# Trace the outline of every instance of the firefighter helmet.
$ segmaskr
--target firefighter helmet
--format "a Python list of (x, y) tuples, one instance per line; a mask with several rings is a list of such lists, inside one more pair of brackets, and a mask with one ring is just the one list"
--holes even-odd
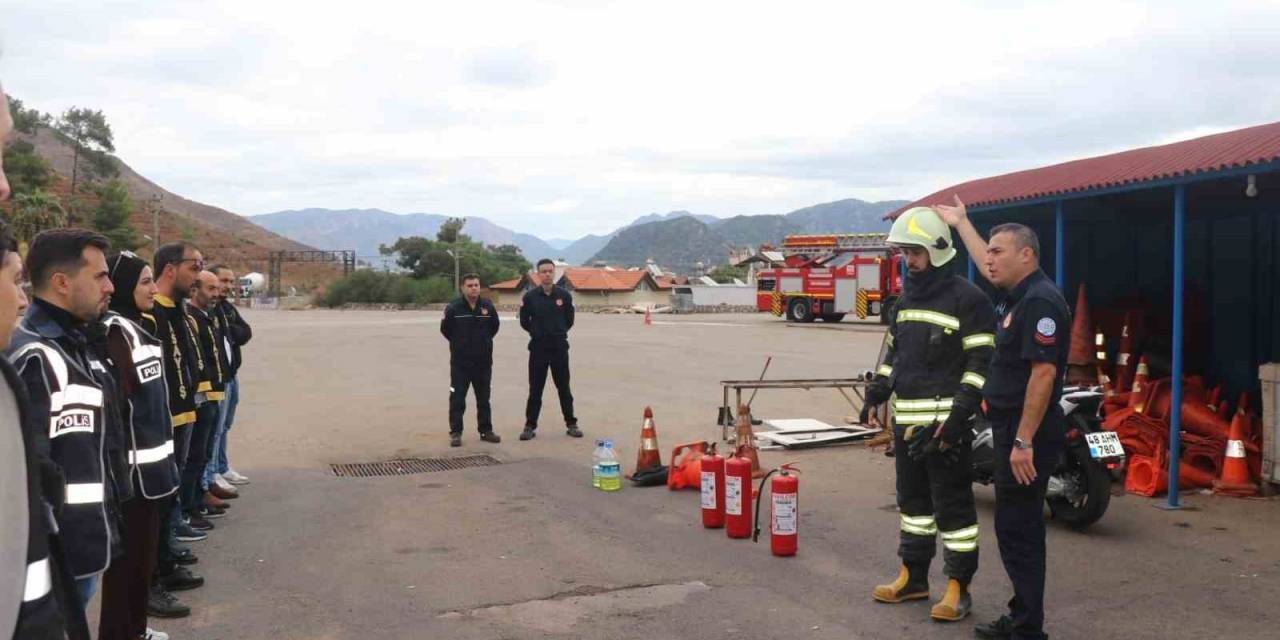
[(897, 246), (907, 245), (923, 247), (928, 251), (931, 265), (935, 267), (941, 267), (952, 259), (956, 254), (950, 228), (930, 207), (916, 207), (903, 212), (894, 222), (887, 240), (889, 244)]

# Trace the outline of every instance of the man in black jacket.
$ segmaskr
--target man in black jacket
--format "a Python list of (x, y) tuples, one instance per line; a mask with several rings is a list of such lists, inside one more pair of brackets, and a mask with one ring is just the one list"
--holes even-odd
[(216, 266), (208, 269), (216, 274), (222, 291), (212, 314), (222, 329), (226, 349), (229, 355), (228, 379), (225, 385), (223, 402), (220, 406), (219, 429), (206, 473), (205, 483), (216, 496), (226, 499), (228, 493), (234, 496), (238, 493), (233, 485), (249, 484), (249, 478), (231, 468), (229, 464), (227, 434), (233, 425), (239, 400), (240, 387), (237, 375), (242, 363), (242, 347), (252, 339), (252, 330), (230, 298), (236, 297), (237, 283), (234, 272), (225, 266)]
[(526, 409), (526, 421), (520, 440), (529, 440), (535, 436), (547, 374), (549, 368), (558, 393), (560, 404), (568, 435), (572, 437), (582, 437), (574, 411), (570, 383), (568, 331), (573, 327), (575, 314), (572, 295), (554, 282), (555, 266), (552, 260), (543, 258), (536, 265), (540, 286), (529, 290), (523, 297), (519, 314), (521, 326), (530, 334), (528, 371), (530, 389)]
[(463, 276), (461, 281), (462, 295), (447, 306), (439, 329), (450, 344), (450, 395), (449, 408), (450, 444), (454, 447), (461, 446), (462, 423), (468, 386), (475, 387), (478, 425), (481, 440), (498, 444), (502, 438), (493, 432), (490, 404), (493, 338), (499, 332), (499, 319), (496, 307), (488, 300), (479, 297), (480, 279), (477, 274), (470, 273)]

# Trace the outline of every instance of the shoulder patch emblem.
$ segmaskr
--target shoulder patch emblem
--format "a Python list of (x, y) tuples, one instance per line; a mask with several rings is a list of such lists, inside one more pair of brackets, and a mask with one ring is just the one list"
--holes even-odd
[(557, 298), (555, 301), (556, 306), (563, 306), (564, 302), (563, 299)]
[(1053, 346), (1056, 342), (1056, 323), (1052, 318), (1044, 317), (1037, 322), (1036, 331), (1034, 338), (1037, 343), (1043, 346)]
[(489, 316), (489, 311), (487, 307), (481, 307), (481, 314), (485, 316)]

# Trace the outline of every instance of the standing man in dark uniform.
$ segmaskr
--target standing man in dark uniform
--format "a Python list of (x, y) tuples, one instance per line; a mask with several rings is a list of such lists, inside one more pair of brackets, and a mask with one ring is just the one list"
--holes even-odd
[(477, 417), (481, 440), (498, 444), (502, 438), (493, 432), (490, 403), (493, 339), (499, 331), (499, 319), (496, 307), (488, 300), (479, 297), (480, 279), (477, 274), (467, 273), (461, 280), (462, 295), (447, 306), (440, 327), (441, 332), (450, 344), (450, 392), (449, 409), (450, 443), (452, 447), (460, 447), (468, 386), (474, 387), (477, 409)]
[(977, 569), (979, 528), (972, 490), (969, 419), (979, 409), (994, 341), (994, 321), (990, 301), (978, 287), (950, 271), (956, 253), (950, 227), (930, 208), (916, 207), (901, 214), (893, 225), (887, 241), (904, 252), (909, 272), (903, 298), (897, 303), (889, 331), (889, 348), (867, 393), (867, 408), (887, 401), (893, 393), (896, 483), (900, 520), (900, 573), (894, 582), (875, 587), (872, 596), (878, 602), (897, 603), (929, 597), (928, 568), (936, 552), (936, 538), (941, 535), (948, 586), (941, 600), (932, 607), (930, 616), (937, 621), (956, 621), (967, 617), (972, 605), (968, 587)]
[(526, 410), (526, 421), (520, 440), (530, 440), (535, 436), (548, 367), (558, 392), (560, 405), (569, 437), (579, 438), (583, 436), (577, 425), (570, 388), (570, 381), (568, 332), (574, 324), (574, 309), (572, 295), (565, 289), (554, 283), (555, 266), (552, 260), (543, 257), (536, 265), (540, 286), (529, 290), (523, 297), (519, 313), (520, 325), (530, 334), (529, 377), (530, 390)]
[(997, 458), (995, 527), (1002, 559), (1014, 589), (1009, 614), (975, 628), (975, 634), (982, 638), (1047, 639), (1043, 631), (1046, 552), (1043, 509), (1048, 479), (1064, 447), (1065, 422), (1060, 405), (1072, 319), (1066, 301), (1058, 289), (1039, 267), (1039, 240), (1032, 229), (1014, 222), (993, 227), (989, 242), (984, 242), (968, 219), (964, 205), (957, 196), (954, 206), (940, 205), (934, 207), (941, 217), (958, 230), (973, 258), (984, 256), (981, 270), (991, 283), (1005, 292), (996, 309), (997, 322), (996, 347), (984, 393), (992, 426)]

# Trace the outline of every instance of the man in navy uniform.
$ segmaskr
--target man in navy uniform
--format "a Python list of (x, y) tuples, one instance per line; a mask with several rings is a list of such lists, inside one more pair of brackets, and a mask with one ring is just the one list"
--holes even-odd
[(481, 284), (478, 274), (468, 273), (461, 278), (462, 295), (447, 306), (440, 327), (441, 332), (450, 344), (450, 394), (449, 407), (450, 445), (460, 447), (468, 387), (474, 387), (477, 409), (477, 416), (480, 440), (497, 444), (501, 439), (493, 430), (490, 404), (493, 340), (499, 330), (499, 319), (496, 307), (490, 301), (479, 296)]
[(997, 454), (995, 527), (1002, 560), (1015, 591), (1006, 616), (975, 628), (975, 634), (982, 638), (1047, 639), (1043, 631), (1046, 552), (1043, 508), (1048, 480), (1065, 443), (1065, 422), (1060, 403), (1070, 337), (1071, 315), (1063, 295), (1039, 267), (1040, 250), (1036, 233), (1022, 224), (1008, 223), (992, 228), (989, 242), (984, 242), (968, 218), (963, 204), (957, 196), (953, 204), (933, 207), (948, 224), (956, 228), (986, 278), (1004, 293), (996, 306), (996, 346), (984, 391)]
[(523, 297), (519, 314), (521, 326), (530, 334), (529, 351), (529, 395), (526, 408), (526, 423), (519, 439), (528, 440), (535, 437), (548, 368), (558, 392), (559, 400), (568, 436), (581, 438), (583, 434), (579, 429), (574, 411), (570, 383), (568, 331), (573, 327), (575, 314), (572, 295), (566, 289), (554, 283), (555, 266), (553, 260), (542, 258), (536, 265), (539, 286), (529, 290)]

